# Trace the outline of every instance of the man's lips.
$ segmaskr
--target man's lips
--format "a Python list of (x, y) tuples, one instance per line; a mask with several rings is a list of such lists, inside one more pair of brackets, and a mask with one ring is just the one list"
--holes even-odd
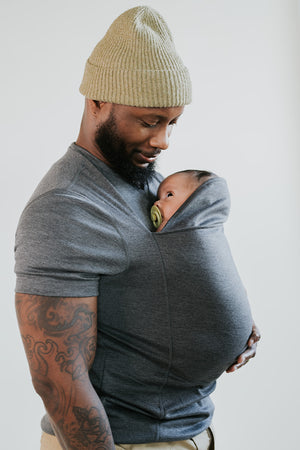
[(147, 153), (139, 151), (136, 151), (134, 154), (134, 159), (138, 162), (142, 164), (150, 163), (154, 162), (156, 158), (160, 153), (160, 151), (156, 151), (155, 153)]

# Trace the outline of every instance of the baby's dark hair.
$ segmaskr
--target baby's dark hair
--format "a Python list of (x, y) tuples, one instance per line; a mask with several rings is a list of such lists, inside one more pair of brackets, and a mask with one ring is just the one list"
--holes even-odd
[(195, 177), (198, 182), (200, 182), (201, 178), (206, 177), (216, 177), (216, 174), (213, 173), (208, 171), (193, 169), (186, 169), (188, 170), (183, 170), (176, 173), (184, 173), (189, 174), (194, 177)]

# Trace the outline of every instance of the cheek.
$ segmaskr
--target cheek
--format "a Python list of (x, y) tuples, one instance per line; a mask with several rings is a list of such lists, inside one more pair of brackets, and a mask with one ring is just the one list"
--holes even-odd
[(167, 219), (171, 218), (180, 207), (182, 203), (179, 199), (174, 200), (167, 205), (166, 212)]
[(171, 216), (172, 216), (175, 211), (174, 205), (170, 204), (167, 204), (163, 206), (162, 215), (163, 213), (164, 220), (169, 220)]
[(146, 129), (148, 128), (143, 128), (139, 125), (130, 123), (121, 123), (118, 130), (120, 136), (126, 143), (130, 145), (131, 144), (140, 143), (145, 141), (150, 138), (149, 137), (149, 130)]

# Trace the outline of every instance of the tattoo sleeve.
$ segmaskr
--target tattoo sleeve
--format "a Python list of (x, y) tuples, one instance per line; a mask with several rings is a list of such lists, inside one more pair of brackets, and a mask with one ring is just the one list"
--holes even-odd
[(20, 330), (32, 377), (33, 384), (37, 392), (42, 398), (62, 448), (67, 449), (113, 449), (114, 445), (108, 420), (100, 400), (89, 381), (88, 371), (93, 361), (96, 348), (96, 323), (97, 297), (81, 298), (69, 298), (37, 296), (25, 294), (16, 294), (16, 309)]

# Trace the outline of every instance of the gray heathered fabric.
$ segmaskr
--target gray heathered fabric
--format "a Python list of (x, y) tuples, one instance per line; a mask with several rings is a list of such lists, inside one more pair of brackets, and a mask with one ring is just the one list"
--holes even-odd
[[(225, 181), (220, 178), (207, 181), (179, 210), (159, 234), (152, 231), (149, 212), (160, 179), (158, 175), (151, 185), (149, 192), (140, 191), (125, 183), (104, 164), (82, 149), (73, 144), (63, 158), (55, 165), (41, 182), (21, 217), (16, 237), (16, 254), (17, 292), (54, 296), (98, 296), (98, 322), (99, 335), (97, 351), (90, 378), (108, 414), (115, 442), (124, 443), (136, 443), (185, 439), (195, 436), (210, 425), (214, 407), (208, 395), (215, 389), (215, 380), (235, 359), (244, 349), (251, 330), (252, 321), (246, 295), (231, 257), (223, 231), (223, 223), (229, 211), (229, 198)], [(45, 431), (49, 431), (46, 418), (42, 423)]]

